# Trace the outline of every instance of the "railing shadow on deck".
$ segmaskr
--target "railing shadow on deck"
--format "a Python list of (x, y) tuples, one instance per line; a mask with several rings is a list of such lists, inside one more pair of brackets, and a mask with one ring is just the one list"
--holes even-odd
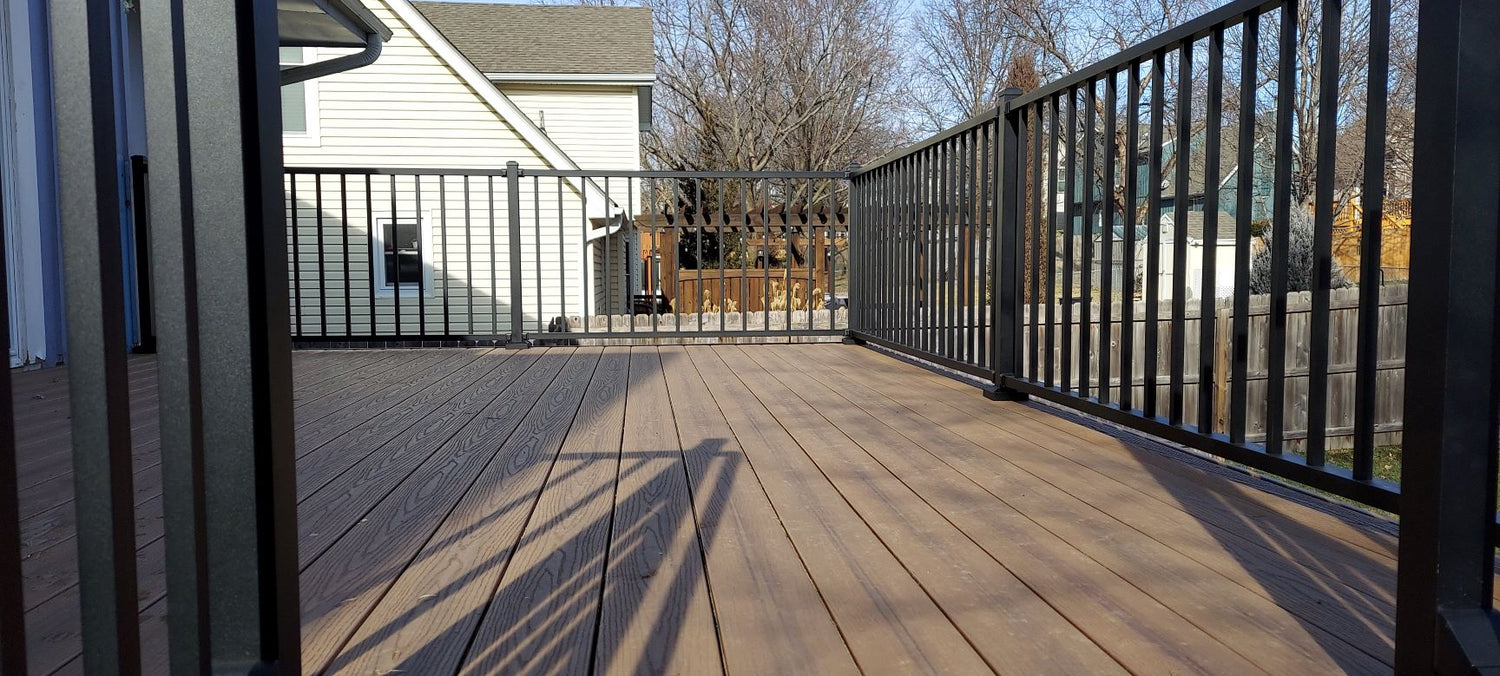
[[(700, 523), (692, 505), (724, 502), (743, 462), (741, 454), (723, 451), (724, 440), (714, 440), (691, 449), (641, 452), (570, 453), (536, 461), (579, 461), (561, 474), (549, 474), (546, 485), (567, 481), (592, 461), (617, 465), (619, 475), (578, 497), (563, 513), (543, 523), (527, 522), (518, 541), (500, 546), (492, 557), (472, 564), (471, 571), (490, 571), (497, 582), (481, 603), (456, 618), (427, 618), (428, 608), (412, 607), (364, 639), (343, 647), (331, 668), (367, 660), (380, 650), (388, 632), (411, 623), (448, 622), (436, 639), (406, 655), (390, 655), (388, 667), (407, 673), (425, 673), (435, 669), (474, 668), (481, 672), (528, 673), (570, 664), (579, 668), (604, 659), (623, 637), (603, 635), (600, 627), (605, 607), (628, 611), (622, 623), (650, 638), (649, 656), (671, 655), (680, 634), (681, 620), (668, 614), (645, 617), (639, 604), (611, 604), (632, 581), (604, 578), (608, 566), (634, 555), (666, 552), (670, 538), (684, 529), (694, 534), (689, 556), (701, 557), (700, 548), (711, 546), (716, 530), (712, 523)], [(653, 489), (670, 480), (664, 473), (685, 471), (679, 463), (648, 476), (632, 495), (616, 495), (616, 485), (655, 459), (682, 460), (685, 454), (712, 456), (713, 475), (691, 477), (692, 501), (662, 500), (634, 523), (624, 524), (615, 506), (634, 497), (655, 503)], [(510, 562), (526, 545), (549, 539), (564, 524), (573, 531), (536, 565), (514, 576)], [(673, 576), (667, 598), (683, 598), (705, 583), (702, 566), (686, 565), (663, 571)], [(498, 632), (487, 630), (483, 623), (494, 608), (528, 608), (523, 621)], [(398, 567), (405, 570), (425, 558), (442, 556), (447, 548), (483, 527), (482, 523), (423, 548), (429, 553)], [(596, 517), (580, 527), (566, 524), (568, 514), (601, 500), (607, 501)], [(428, 593), (439, 601), (477, 582), (466, 575)], [(653, 664), (624, 665), (600, 663), (596, 666), (652, 671)], [(371, 577), (388, 585), (397, 569), (387, 566), (385, 574)], [(467, 646), (459, 660), (450, 652), (454, 639)], [(516, 497), (511, 506), (538, 499), (536, 494)], [(610, 538), (611, 531), (626, 534), (623, 539)], [(579, 557), (571, 562), (553, 562), (558, 558)]]
[[(1081, 472), (1090, 488), (1089, 494), (1075, 496), (1117, 522), (1117, 526), (1183, 552), (1195, 570), (1160, 569), (1159, 562), (1141, 561), (1141, 576), (1176, 578), (1211, 575), (1211, 584), (1225, 592), (1218, 602), (1231, 609), (1246, 592), (1264, 598), (1282, 608), (1330, 660), (1349, 673), (1368, 673), (1377, 662), (1387, 669), (1393, 658), (1395, 610), (1395, 540), (1385, 519), (1279, 483), (1051, 403), (1024, 402), (997, 406), (1026, 406), (1034, 419), (1058, 428), (1078, 443), (1039, 437), (1006, 427), (1005, 413), (986, 420), (1000, 432), (1033, 444), (1033, 462), (1061, 464), (1049, 472)], [(1184, 512), (1208, 539), (1183, 531), (1184, 523), (1146, 526), (1137, 515), (1115, 513), (1107, 507), (1140, 503), (1153, 503)], [(1257, 504), (1257, 500), (1288, 501), (1290, 510), (1315, 510), (1314, 518), (1335, 518), (1352, 530), (1346, 540)], [(953, 371), (906, 354), (882, 349), (886, 357), (953, 378)], [(1237, 565), (1227, 570), (1214, 556), (1220, 551)], [(1165, 540), (1159, 530), (1173, 526), (1173, 539)], [(978, 386), (978, 380), (957, 379)]]
[[(1193, 517), (1220, 550), (1238, 564), (1239, 571), (1216, 570), (1225, 585), (1240, 585), (1285, 609), (1330, 658), (1348, 673), (1368, 672), (1372, 660), (1388, 666), (1393, 661), (1395, 606), (1395, 542), (1382, 518), (1276, 483), (1131, 433), (1111, 430), (1094, 420), (1048, 405), (1028, 404), (1033, 409), (1109, 436), (1160, 492), (1146, 490), (1144, 497), (1174, 507)], [(1261, 498), (1288, 502), (1291, 510), (1307, 509), (1318, 513), (1311, 518), (1331, 518), (1359, 533), (1344, 539), (1256, 505)], [(1097, 482), (1115, 482), (1114, 478), (1100, 472)], [(1249, 577), (1236, 581), (1237, 572)]]

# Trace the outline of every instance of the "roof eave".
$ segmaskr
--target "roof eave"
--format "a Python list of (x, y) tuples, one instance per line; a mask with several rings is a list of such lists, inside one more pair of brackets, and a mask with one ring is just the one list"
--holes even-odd
[(392, 31), (358, 0), (277, 0), (278, 24), (281, 47), (342, 47), (359, 48), (368, 46), (372, 35), (384, 42), (392, 38)]
[(655, 73), (496, 73), (486, 72), (483, 77), (497, 84), (561, 84), (631, 86), (650, 86), (656, 83)]

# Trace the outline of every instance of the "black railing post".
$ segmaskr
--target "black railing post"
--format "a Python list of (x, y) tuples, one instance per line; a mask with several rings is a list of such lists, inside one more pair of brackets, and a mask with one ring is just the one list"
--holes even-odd
[(997, 231), (991, 243), (993, 257), (990, 303), (991, 324), (990, 349), (995, 389), (985, 391), (988, 398), (1000, 400), (1024, 399), (1027, 395), (1001, 385), (1003, 377), (1017, 373), (1020, 365), (1021, 299), (1019, 293), (1023, 272), (1022, 245), (1016, 205), (1022, 197), (1019, 155), (1021, 109), (1012, 109), (1010, 104), (1022, 91), (1011, 86), (1001, 92), (1001, 102), (997, 110), (999, 117), (995, 187), (992, 202), (992, 221)]
[(1500, 645), (1491, 613), (1494, 548), (1498, 384), (1497, 370), (1497, 258), (1500, 254), (1500, 153), (1500, 97), (1500, 71), (1492, 59), (1500, 44), (1500, 6), (1490, 0), (1423, 0), (1419, 10), (1418, 86), (1415, 113), (1411, 269), (1405, 399), (1395, 665), (1397, 673), (1459, 672), (1500, 666)]
[[(507, 229), (508, 245), (508, 261), (510, 276), (510, 334), (506, 347), (512, 349), (528, 348), (524, 328), (523, 285), (521, 235), (520, 188), (521, 169), (516, 161), (509, 161), (506, 168), (508, 225)], [(584, 224), (588, 223), (585, 203)]]
[[(864, 329), (862, 315), (864, 302), (862, 285), (864, 281), (866, 272), (861, 247), (865, 246), (863, 233), (857, 232), (863, 214), (858, 202), (862, 197), (858, 191), (856, 176), (860, 169), (859, 163), (851, 163), (847, 169), (848, 197), (847, 235), (849, 243), (849, 253), (847, 260), (848, 323), (843, 342), (847, 344), (865, 344), (855, 335)], [(834, 286), (830, 276), (830, 287)], [(834, 316), (830, 313), (830, 323)]]

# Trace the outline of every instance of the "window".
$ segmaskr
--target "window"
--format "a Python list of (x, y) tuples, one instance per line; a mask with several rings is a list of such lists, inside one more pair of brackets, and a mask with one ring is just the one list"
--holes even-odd
[[(318, 135), (317, 102), (317, 85), (315, 81), (304, 81), (281, 87), (281, 107), (284, 141), (294, 144), (316, 144)], [(280, 65), (284, 68), (305, 64), (313, 61), (312, 48), (288, 47), (281, 47), (279, 53)]]
[(636, 88), (638, 107), (638, 130), (641, 132), (653, 132), (653, 90), (651, 86), (641, 86)]
[(427, 256), (431, 249), (430, 221), (425, 217), (419, 220), (413, 218), (379, 219), (374, 237), (375, 279), (377, 291), (390, 295), (399, 287), (402, 295), (414, 295), (423, 290), (430, 295), (433, 289), (432, 271)]

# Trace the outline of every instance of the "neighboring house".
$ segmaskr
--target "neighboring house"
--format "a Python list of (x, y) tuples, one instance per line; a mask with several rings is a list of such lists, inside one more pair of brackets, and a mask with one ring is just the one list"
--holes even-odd
[[(1228, 124), (1221, 130), (1219, 176), (1212, 190), (1217, 193), (1219, 213), (1216, 221), (1214, 294), (1221, 296), (1232, 294), (1234, 253), (1238, 220), (1238, 126)], [(1200, 298), (1203, 292), (1202, 273), (1204, 253), (1206, 249), (1204, 219), (1208, 193), (1203, 131), (1199, 129), (1192, 138), (1193, 152), (1187, 157), (1189, 178), (1186, 191), (1188, 264), (1189, 275), (1185, 287), (1190, 298)], [(1173, 227), (1177, 196), (1176, 139), (1171, 137), (1161, 144), (1162, 171), (1159, 189), (1160, 219), (1160, 261), (1158, 290), (1160, 299), (1169, 300), (1174, 292), (1171, 269), (1175, 231)], [(1091, 235), (1095, 244), (1090, 283), (1101, 290), (1104, 273), (1099, 249), (1103, 244), (1103, 187), (1097, 174), (1088, 193), (1096, 213), (1094, 227), (1086, 234), (1082, 226), (1084, 183), (1078, 180), (1074, 192), (1074, 231), (1080, 237)], [(1144, 281), (1150, 215), (1144, 209), (1149, 189), (1149, 146), (1143, 145), (1134, 156), (1137, 172), (1136, 194), (1143, 211), (1137, 219), (1134, 278)], [(1252, 221), (1270, 217), (1273, 169), (1265, 152), (1257, 152), (1251, 168), (1249, 213)], [(1124, 216), (1116, 210), (1113, 228), (1111, 285), (1114, 290), (1123, 289), (1124, 271)], [(1082, 270), (1082, 247), (1075, 246), (1075, 270)], [(1055, 208), (1062, 214), (1062, 197), (1059, 193)], [(1142, 127), (1140, 137), (1146, 139), (1150, 129)], [(1084, 283), (1081, 271), (1075, 280), (1075, 285)], [(1075, 169), (1082, 175), (1081, 161)], [(1124, 182), (1123, 173), (1115, 179)], [(1063, 185), (1061, 172), (1057, 184)]]
[[(59, 212), (59, 176), (55, 125), (52, 33), (47, 0), (7, 0), (0, 4), (0, 222), (4, 229), (8, 296), (10, 300), (10, 366), (51, 365), (65, 361), (66, 345)], [(149, 156), (145, 119), (140, 8), (137, 2), (119, 2), (108, 49), (115, 76), (114, 105), (116, 156), (93, 158), (113, 168), (120, 194), (118, 231), (121, 241), (127, 340), (130, 347), (152, 350), (148, 246), (144, 207), (133, 197), (144, 192)], [(282, 44), (365, 45), (367, 37), (384, 33), (363, 8), (348, 3), (355, 0), (279, 0), (278, 10)]]
[[(294, 180), (297, 200), (294, 286), (303, 311), (294, 320), (302, 333), (391, 332), (401, 303), (401, 331), (415, 330), (418, 322), (449, 321), (454, 336), (508, 331), (510, 271), (488, 257), (492, 247), (508, 246), (504, 178), (462, 178), (463, 171), (497, 171), (513, 160), (526, 169), (633, 171), (641, 169), (641, 131), (648, 129), (655, 60), (650, 9), (622, 7), (588, 7), (362, 0), (394, 32), (380, 59), (370, 66), (282, 93), (287, 167), (412, 169), (442, 168), (448, 176), (379, 178), (372, 210), (363, 204), (363, 186), (351, 206), (340, 202), (336, 178), (322, 181), (321, 211), (314, 176)], [(524, 178), (521, 194), (524, 297), (536, 299), (545, 288), (545, 305), (527, 308), (529, 322), (582, 313), (585, 307), (628, 307), (626, 276), (634, 273), (627, 237), (603, 237), (619, 228), (589, 228), (589, 218), (616, 219), (632, 201), (626, 180)], [(319, 302), (344, 304), (344, 284), (351, 280), (352, 312), (322, 313)], [(438, 297), (466, 309), (462, 317), (443, 316)], [(314, 58), (314, 50), (287, 50), (282, 57), (289, 62)], [(602, 260), (608, 255), (614, 283), (606, 294)], [(347, 229), (351, 244), (329, 251), (327, 241), (341, 241)]]

